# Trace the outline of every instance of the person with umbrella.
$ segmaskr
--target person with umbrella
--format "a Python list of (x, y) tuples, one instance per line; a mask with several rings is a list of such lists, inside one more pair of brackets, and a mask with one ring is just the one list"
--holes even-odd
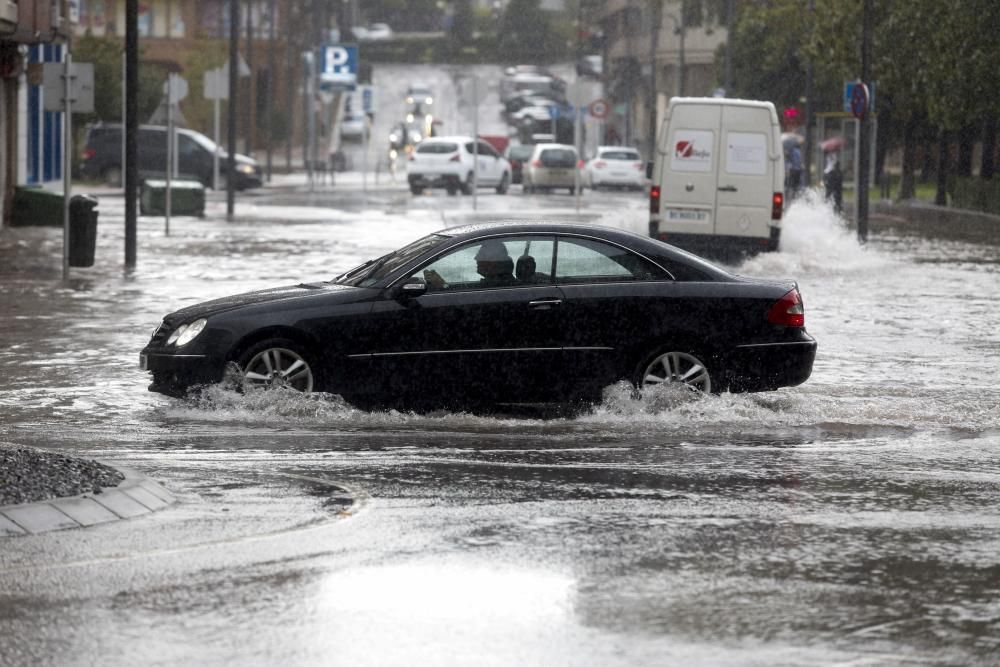
[(820, 145), (825, 157), (823, 180), (826, 200), (832, 202), (835, 211), (841, 214), (843, 207), (843, 175), (839, 161), (839, 152), (843, 147), (845, 142), (842, 137), (834, 137), (823, 141)]

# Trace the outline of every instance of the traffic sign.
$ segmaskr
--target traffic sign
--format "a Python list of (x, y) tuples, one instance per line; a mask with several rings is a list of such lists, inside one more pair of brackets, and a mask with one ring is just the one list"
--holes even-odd
[(163, 84), (163, 93), (168, 96), (168, 102), (171, 104), (176, 104), (186, 98), (189, 91), (188, 81), (176, 73), (168, 73), (168, 80)]
[(603, 119), (607, 117), (609, 110), (609, 106), (606, 100), (602, 99), (597, 99), (590, 104), (588, 108), (589, 114), (595, 118), (599, 119)]
[[(860, 82), (850, 81), (844, 83), (843, 108), (845, 112), (854, 114), (856, 117), (860, 117), (855, 111), (855, 106), (866, 110), (865, 113), (874, 113), (876, 108), (876, 84), (873, 82), (869, 84), (865, 85)], [(861, 97), (864, 93), (857, 89), (863, 85), (868, 97), (867, 105), (863, 104)]]
[[(72, 62), (70, 78), (70, 97), (72, 113), (89, 113), (94, 111), (94, 69), (92, 63)], [(66, 64), (57, 62), (44, 63), (43, 70), (43, 88), (44, 94), (43, 105), (44, 111), (63, 111), (65, 107), (65, 82), (64, 77)]]
[(320, 49), (319, 60), (319, 76), (321, 83), (352, 87), (356, 85), (358, 65), (358, 49), (356, 45), (325, 45)]

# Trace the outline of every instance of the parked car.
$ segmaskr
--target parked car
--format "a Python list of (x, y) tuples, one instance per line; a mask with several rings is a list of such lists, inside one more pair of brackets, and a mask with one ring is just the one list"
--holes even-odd
[(352, 140), (362, 140), (364, 132), (365, 116), (361, 114), (356, 114), (348, 111), (340, 121), (340, 133), (342, 138)]
[[(103, 181), (112, 185), (122, 185), (122, 126), (117, 123), (98, 123), (88, 128), (83, 150), (80, 157), (80, 173), (83, 178)], [(218, 149), (221, 187), (225, 187), (228, 164), (228, 152), (205, 135), (186, 128), (175, 128), (179, 177), (198, 181), (207, 187), (213, 187), (214, 155)], [(167, 130), (166, 126), (141, 125), (138, 134), (138, 177), (142, 179), (165, 177), (167, 160)], [(262, 186), (262, 169), (257, 160), (237, 153), (234, 186), (239, 190)]]
[(605, 387), (624, 380), (647, 392), (666, 384), (701, 392), (770, 390), (800, 384), (810, 376), (818, 344), (806, 331), (802, 298), (795, 282), (735, 276), (693, 255), (648, 237), (593, 225), (548, 223), (482, 223), (438, 232), (329, 280), (258, 291), (188, 306), (166, 316), (140, 354), (140, 369), (152, 373), (151, 391), (181, 396), (194, 387), (230, 379), (247, 391), (262, 387), (331, 392), (361, 406), (409, 407), (595, 400)]
[(645, 165), (638, 151), (632, 148), (616, 146), (599, 146), (594, 157), (585, 164), (584, 171), (587, 186), (597, 190), (603, 187), (621, 187), (639, 190), (645, 188)]
[(558, 106), (553, 103), (549, 105), (536, 105), (526, 106), (513, 113), (509, 114), (510, 123), (519, 124), (526, 122), (540, 123), (551, 122), (553, 113), (552, 108), (557, 109), (556, 113), (559, 114)]
[(590, 77), (595, 79), (599, 79), (603, 72), (603, 60), (601, 55), (586, 55), (580, 57), (576, 63), (576, 72), (579, 77)]
[[(553, 143), (535, 144), (534, 149), (523, 170), (523, 189), (525, 193), (530, 193), (558, 188), (566, 188), (574, 195), (578, 180), (577, 172), (579, 159), (575, 146)], [(582, 188), (582, 179), (580, 183)]]
[[(480, 187), (494, 187), (499, 194), (505, 194), (511, 181), (511, 171), (509, 163), (487, 142), (481, 139), (475, 141), (469, 136), (425, 138), (408, 157), (407, 172), (410, 189), (413, 194), (420, 194), (425, 188), (444, 187), (450, 196), (460, 191), (464, 194), (471, 194), (475, 182)], [(478, 174), (478, 180), (474, 180), (474, 173)], [(478, 157), (475, 152), (478, 144)]]
[(535, 146), (528, 144), (517, 144), (508, 146), (505, 156), (509, 163), (511, 168), (511, 184), (522, 184), (523, 164), (530, 158)]
[(391, 27), (385, 23), (374, 23), (367, 27), (357, 26), (352, 29), (355, 37), (358, 41), (378, 41), (391, 39), (394, 36)]

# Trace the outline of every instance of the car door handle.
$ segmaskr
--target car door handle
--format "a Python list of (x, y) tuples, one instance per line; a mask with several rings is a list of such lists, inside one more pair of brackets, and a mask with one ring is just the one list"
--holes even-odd
[(735, 186), (731, 185), (725, 185), (727, 186), (722, 186), (718, 187), (718, 190), (722, 192), (737, 192), (738, 190)]
[(529, 302), (528, 307), (532, 309), (549, 309), (553, 307), (561, 305), (562, 300), (557, 298), (553, 298), (549, 299), (542, 299)]

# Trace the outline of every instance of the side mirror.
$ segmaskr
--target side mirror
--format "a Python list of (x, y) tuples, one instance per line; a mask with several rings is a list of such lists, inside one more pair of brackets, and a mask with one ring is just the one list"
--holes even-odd
[(400, 300), (406, 300), (421, 296), (427, 292), (427, 285), (424, 279), (418, 276), (414, 276), (409, 278), (396, 288), (395, 293), (395, 297)]
[(653, 173), (654, 163), (651, 161), (646, 161), (646, 179), (652, 179)]

